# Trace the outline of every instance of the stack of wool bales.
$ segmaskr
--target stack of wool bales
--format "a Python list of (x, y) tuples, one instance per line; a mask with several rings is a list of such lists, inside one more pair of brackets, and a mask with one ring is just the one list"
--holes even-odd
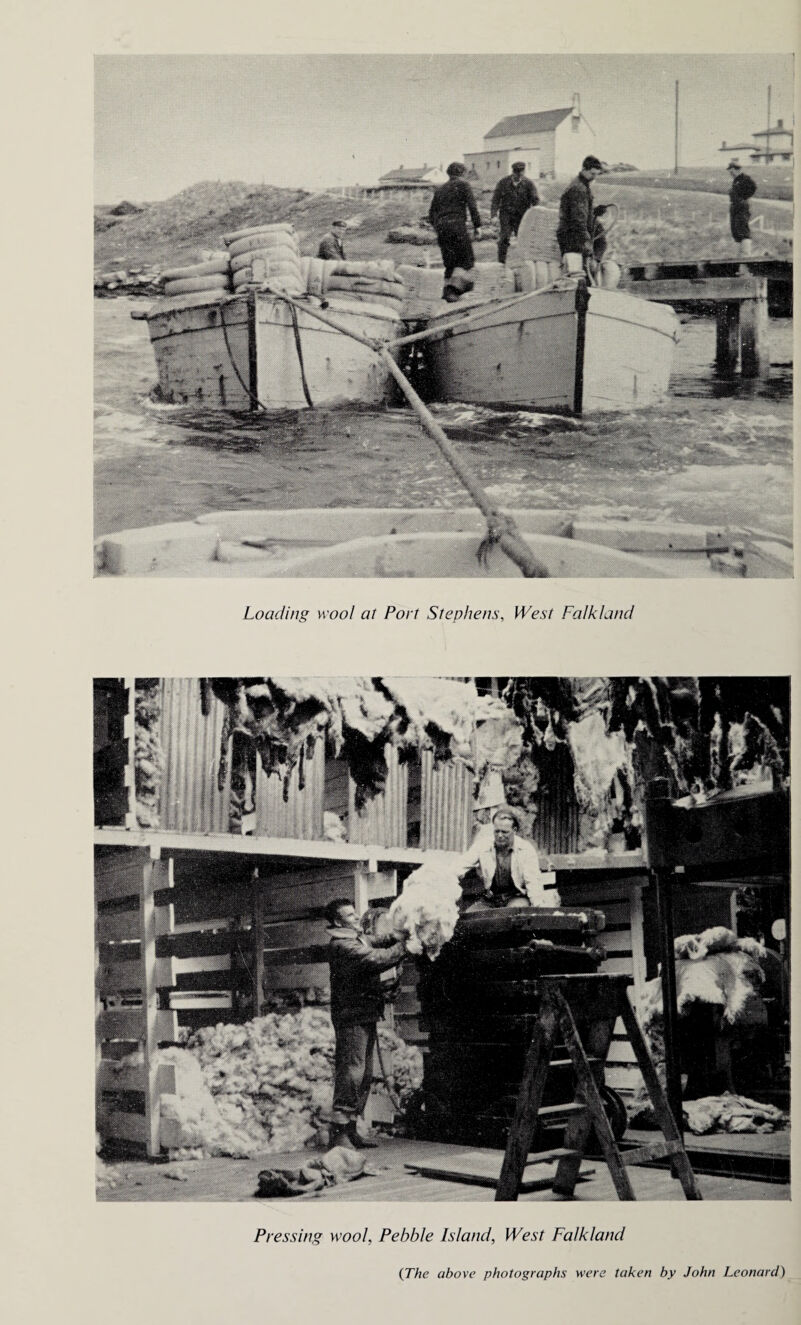
[(312, 259), (303, 259), (303, 268), (306, 274), (306, 292), (326, 299), (332, 308), (340, 307), (355, 311), (354, 305), (359, 305), (359, 312), (369, 317), (373, 310), (383, 318), (392, 317), (400, 320), (405, 294), (404, 282), (390, 260), (356, 262)]
[(265, 282), (290, 294), (299, 295), (305, 291), (298, 240), (292, 222), (278, 222), (248, 228), (223, 236), (224, 242), (228, 245), (234, 290), (238, 290), (249, 285), (260, 285)]
[(559, 213), (556, 209), (539, 206), (527, 210), (520, 224), (516, 245), (511, 246), (507, 259), (507, 266), (514, 274), (516, 290), (528, 292), (542, 287), (559, 278), (562, 271), (560, 250), (556, 237)]
[(206, 260), (191, 265), (170, 269), (162, 273), (161, 279), (164, 283), (164, 292), (167, 297), (181, 297), (183, 302), (204, 302), (210, 297), (222, 297), (232, 289), (230, 260), (228, 254), (224, 252), (212, 256)]
[[(402, 265), (397, 270), (403, 281), (406, 292), (402, 315), (405, 320), (423, 320), (447, 311), (454, 311), (454, 305), (444, 302), (442, 298), (444, 281), (443, 268), (418, 267)], [(474, 281), (474, 287), (459, 300), (459, 307), (505, 297), (515, 292), (514, 275), (498, 262), (476, 263), (469, 273)]]

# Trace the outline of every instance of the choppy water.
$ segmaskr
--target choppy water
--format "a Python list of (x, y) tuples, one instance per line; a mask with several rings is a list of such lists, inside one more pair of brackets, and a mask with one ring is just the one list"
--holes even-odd
[[(791, 534), (792, 322), (770, 320), (772, 372), (766, 382), (715, 381), (712, 371), (715, 343), (714, 320), (694, 318), (684, 322), (669, 398), (658, 407), (582, 420), (516, 410), (501, 412), (474, 406), (436, 405), (432, 410), (450, 437), (455, 439), (493, 497), (503, 505), (620, 513), (643, 519), (678, 519), (714, 523), (729, 521)], [(95, 533), (190, 518), (213, 510), (255, 507), (428, 506), (467, 504), (466, 494), (408, 409), (327, 411), (239, 418), (154, 404), (148, 396), (157, 376), (145, 323), (129, 318), (138, 301), (124, 298), (96, 302), (95, 451)]]

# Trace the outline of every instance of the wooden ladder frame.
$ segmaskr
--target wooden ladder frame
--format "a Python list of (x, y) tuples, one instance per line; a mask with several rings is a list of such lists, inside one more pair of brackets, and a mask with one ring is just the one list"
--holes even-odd
[[(628, 998), (627, 989), (632, 982), (629, 976), (595, 974), (541, 977), (542, 997), (538, 1017), (526, 1057), (523, 1077), (494, 1200), (516, 1201), (526, 1166), (549, 1157), (559, 1157), (552, 1190), (572, 1199), (590, 1130), (594, 1127), (619, 1200), (636, 1200), (626, 1166), (668, 1158), (688, 1200), (702, 1200), (701, 1193), (646, 1042)], [(664, 1139), (654, 1145), (621, 1152), (614, 1138), (598, 1088), (598, 1076), (603, 1072), (617, 1018), (622, 1018)], [(576, 1096), (573, 1104), (542, 1108), (543, 1093), (551, 1065), (552, 1051), (560, 1035), (576, 1074)], [(538, 1154), (528, 1153), (539, 1119), (559, 1115), (567, 1118), (563, 1147)], [(585, 1025), (584, 1044), (577, 1028), (574, 1011)]]

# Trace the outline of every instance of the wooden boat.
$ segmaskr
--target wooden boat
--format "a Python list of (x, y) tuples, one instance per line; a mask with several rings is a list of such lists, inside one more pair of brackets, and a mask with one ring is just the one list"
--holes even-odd
[(426, 353), (433, 380), (433, 400), (525, 407), (575, 414), (637, 408), (657, 403), (667, 391), (679, 324), (671, 308), (618, 291), (588, 286), (582, 281), (562, 280), (556, 286), (487, 305), (485, 310), (465, 309), (462, 326), (452, 312), (431, 317), (427, 325)]
[[(307, 408), (303, 379), (304, 373), (313, 405), (328, 407), (344, 404), (381, 405), (390, 397), (390, 379), (385, 367), (370, 349), (303, 312), (304, 297), (298, 297), (295, 307), (269, 293), (257, 291), (220, 297), (219, 291), (163, 300), (144, 311), (134, 310), (135, 319), (146, 320), (157, 366), (159, 398), (169, 403), (235, 411), (254, 409), (257, 401), (267, 409), (294, 410)], [(399, 333), (399, 314), (381, 304), (331, 298), (330, 313), (345, 326), (364, 337), (387, 340)]]
[[(519, 576), (518, 568), (495, 546), (484, 565), (476, 558), (487, 524), (475, 507), (443, 509), (353, 508), (231, 511), (204, 515), (195, 520), (104, 535), (96, 543), (95, 562), (98, 575), (193, 577), (339, 577), (479, 578)], [(782, 578), (792, 575), (792, 553), (786, 542), (740, 529), (580, 518), (568, 512), (514, 510), (510, 512), (528, 544), (553, 577), (699, 577), (724, 574), (764, 578)]]

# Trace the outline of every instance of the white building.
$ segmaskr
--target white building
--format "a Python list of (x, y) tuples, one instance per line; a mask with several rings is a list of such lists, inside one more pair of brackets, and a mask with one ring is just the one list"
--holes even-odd
[(753, 142), (728, 144), (724, 140), (718, 152), (734, 157), (747, 152), (753, 165), (794, 164), (794, 133), (792, 128), (785, 127), (783, 119), (779, 118), (773, 127), (752, 133)]
[(574, 92), (571, 106), (506, 117), (493, 126), (484, 137), (482, 152), (464, 154), (471, 180), (480, 187), (490, 187), (510, 171), (513, 160), (524, 160), (527, 173), (532, 178), (576, 175), (585, 156), (595, 152), (595, 134), (581, 112), (579, 94)]

